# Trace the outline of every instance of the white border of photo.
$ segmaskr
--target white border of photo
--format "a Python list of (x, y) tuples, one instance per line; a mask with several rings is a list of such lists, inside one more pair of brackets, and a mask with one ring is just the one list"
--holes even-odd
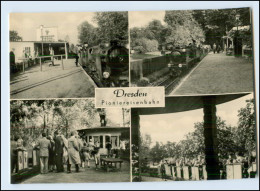
[[(9, 51), (9, 13), (14, 12), (85, 12), (108, 11), (134, 11), (157, 10), (175, 10), (198, 9), (212, 9), (229, 8), (250, 7), (253, 9), (254, 41), (255, 74), (256, 99), (257, 107), (259, 112), (259, 53), (259, 2), (254, 1), (212, 2), (207, 1), (177, 2), (147, 2), (143, 1), (135, 2), (73, 2), (64, 1), (32, 2), (5, 2), (1, 1), (1, 49), (2, 47), (1, 56), (1, 88), (1, 93), (2, 97), (1, 102), (1, 118), (3, 119), (1, 123), (1, 168), (2, 182), (1, 189), (29, 190), (34, 189), (89, 189), (109, 189), (113, 190), (120, 189), (136, 189), (140, 190), (145, 189), (197, 189), (201, 190), (208, 189), (223, 189), (227, 190), (232, 189), (259, 189), (259, 177), (255, 179), (228, 180), (204, 181), (161, 182), (137, 183), (109, 183), (65, 184), (10, 184), (10, 120), (9, 108), (10, 109), (9, 69), (8, 65), (9, 61), (8, 55)], [(259, 117), (257, 114), (257, 120), (259, 125)]]

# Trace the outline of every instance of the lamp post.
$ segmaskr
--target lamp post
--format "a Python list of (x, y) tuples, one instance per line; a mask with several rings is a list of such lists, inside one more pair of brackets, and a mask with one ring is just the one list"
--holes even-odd
[(236, 17), (237, 30), (238, 33), (238, 26), (240, 15), (241, 14), (236, 14), (235, 19)]
[(43, 25), (40, 26), (41, 31), (41, 35), (42, 43), (42, 57), (43, 55)]

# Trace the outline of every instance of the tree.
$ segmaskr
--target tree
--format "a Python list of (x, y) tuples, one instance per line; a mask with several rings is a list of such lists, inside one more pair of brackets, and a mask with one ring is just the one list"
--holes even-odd
[(143, 53), (157, 51), (158, 49), (158, 44), (157, 40), (151, 40), (147, 38), (143, 37), (141, 38), (137, 38), (132, 42), (133, 46), (132, 44), (132, 49), (136, 51), (136, 52)]
[(22, 37), (18, 35), (18, 32), (14, 30), (10, 30), (9, 33), (9, 38), (10, 42), (18, 41), (22, 41)]
[(246, 101), (247, 103), (246, 107), (242, 108), (238, 111), (238, 118), (239, 116), (238, 126), (235, 133), (235, 141), (238, 149), (243, 153), (248, 153), (252, 151), (252, 150), (256, 150), (256, 134), (255, 119), (254, 100), (255, 99), (251, 99)]
[(97, 29), (92, 25), (86, 21), (85, 21), (79, 25), (78, 28), (78, 35), (79, 41), (81, 44), (85, 44), (86, 42), (89, 46), (93, 46), (97, 45), (98, 41), (98, 38)]
[(162, 33), (165, 28), (162, 24), (161, 21), (157, 20), (154, 20), (150, 22), (149, 23), (146, 29), (147, 33), (148, 31), (150, 32), (146, 34), (152, 33), (151, 38), (149, 38), (149, 36), (146, 37), (150, 39), (151, 40), (157, 40), (157, 41), (160, 45), (163, 41), (163, 38)]
[(170, 35), (166, 38), (166, 42), (168, 43), (172, 43), (177, 46), (190, 45), (188, 44), (193, 43), (193, 40), (196, 41), (196, 44), (200, 44), (205, 41), (204, 40), (205, 38), (204, 33), (201, 27), (198, 23), (194, 18), (192, 14), (192, 11), (166, 11), (165, 15), (164, 20), (168, 25), (168, 27), (170, 31)]
[(250, 9), (248, 8), (240, 8), (236, 9), (219, 9), (199, 10), (195, 10), (193, 11), (193, 15), (196, 20), (201, 26), (205, 33), (206, 38), (205, 41), (206, 44), (220, 43), (221, 39), (222, 36), (226, 35), (226, 31), (230, 31), (235, 25), (236, 27), (236, 20), (235, 18), (236, 14), (240, 14), (240, 19), (239, 26), (251, 25), (250, 24)]
[(97, 31), (98, 39), (98, 43), (105, 42), (109, 42), (112, 40), (116, 40), (120, 43), (123, 44), (127, 44), (128, 42), (128, 13), (126, 12), (97, 12), (94, 18), (98, 25)]

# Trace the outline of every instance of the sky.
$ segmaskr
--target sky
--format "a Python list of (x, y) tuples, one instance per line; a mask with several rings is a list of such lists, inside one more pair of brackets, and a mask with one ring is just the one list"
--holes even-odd
[(129, 14), (129, 26), (130, 28), (137, 27), (142, 27), (146, 26), (147, 24), (153, 20), (160, 20), (162, 24), (165, 24), (164, 19), (165, 11), (130, 11)]
[[(58, 26), (58, 38), (64, 40), (65, 36), (68, 35), (71, 43), (76, 44), (78, 43), (78, 33), (77, 28), (83, 21), (87, 21), (96, 27), (97, 25), (93, 19), (95, 13), (93, 12), (52, 12), (48, 13), (11, 13), (9, 20), (10, 30), (14, 30), (18, 32), (19, 36), (23, 38), (24, 41), (36, 41), (36, 30), (40, 25), (44, 25), (46, 27)], [(130, 28), (137, 27), (142, 27), (146, 25), (151, 21), (155, 19), (160, 20), (164, 24), (163, 18), (164, 20), (165, 11), (129, 11), (129, 24)]]
[[(106, 118), (110, 120), (117, 125), (121, 127), (123, 127), (123, 115), (122, 108), (106, 108)], [(125, 116), (125, 122), (130, 120), (129, 117), (129, 115), (127, 120), (127, 116)]]
[(83, 21), (87, 21), (91, 24), (96, 27), (97, 25), (93, 20), (95, 12), (59, 12), (53, 13), (11, 13), (9, 20), (10, 30), (14, 30), (18, 32), (19, 36), (23, 37), (23, 41), (36, 41), (36, 28), (39, 28), (40, 25), (44, 25), (45, 27), (49, 27), (58, 26), (58, 39), (64, 39), (66, 35), (69, 35), (70, 43), (77, 44), (78, 42), (78, 32), (77, 28)]
[[(142, 135), (147, 134), (151, 135), (152, 141), (151, 147), (155, 145), (156, 141), (164, 143), (167, 143), (167, 141), (177, 142), (183, 139), (187, 133), (194, 131), (194, 123), (203, 121), (203, 109), (197, 109), (197, 110), (175, 113), (171, 114), (149, 115), (140, 115), (140, 130)], [(246, 106), (246, 100), (253, 98), (253, 93), (248, 95), (240, 98), (223, 104), (217, 105), (217, 116), (220, 116), (224, 120), (225, 120), (227, 125), (236, 126), (238, 121), (237, 113), (239, 109)]]

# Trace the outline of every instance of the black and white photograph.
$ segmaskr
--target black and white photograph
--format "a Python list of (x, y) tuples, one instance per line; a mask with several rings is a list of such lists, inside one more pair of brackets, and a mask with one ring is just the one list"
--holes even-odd
[(95, 107), (93, 99), (83, 99), (77, 100), (73, 99), (61, 100), (53, 99), (55, 100), (15, 100), (11, 101), (10, 133), (11, 159), (11, 183), (16, 184), (57, 183), (118, 182), (130, 182), (130, 110), (125, 108), (97, 109)]
[(222, 189), (226, 190), (241, 189), (250, 190), (259, 187), (259, 53), (259, 3), (252, 1), (197, 1), (193, 2), (157, 1), (29, 1), (1, 1), (1, 8), (1, 119), (1, 172), (2, 176), (1, 189), (28, 190), (34, 189), (59, 190), (89, 190), (104, 189), (115, 190), (192, 189), (199, 190)]
[(94, 97), (96, 87), (125, 87), (129, 86), (129, 61), (128, 24), (128, 12), (53, 12), (51, 13), (10, 13), (10, 28), (9, 32), (10, 50), (10, 95), (11, 99), (59, 98), (77, 98)]
[(132, 182), (182, 181), (246, 179), (255, 178), (257, 173), (257, 142), (255, 106), (255, 100), (253, 94), (237, 94), (210, 96), (166, 97), (166, 108), (132, 108), (132, 114), (131, 118), (132, 124)]
[(130, 45), (130, 60), (131, 86), (147, 86), (151, 87), (156, 86), (165, 86), (165, 95), (193, 95), (249, 92), (253, 91), (253, 82), (254, 78), (252, 22), (251, 19), (252, 14), (251, 10), (248, 6), (247, 8), (221, 9), (191, 10), (142, 11), (129, 11)]

